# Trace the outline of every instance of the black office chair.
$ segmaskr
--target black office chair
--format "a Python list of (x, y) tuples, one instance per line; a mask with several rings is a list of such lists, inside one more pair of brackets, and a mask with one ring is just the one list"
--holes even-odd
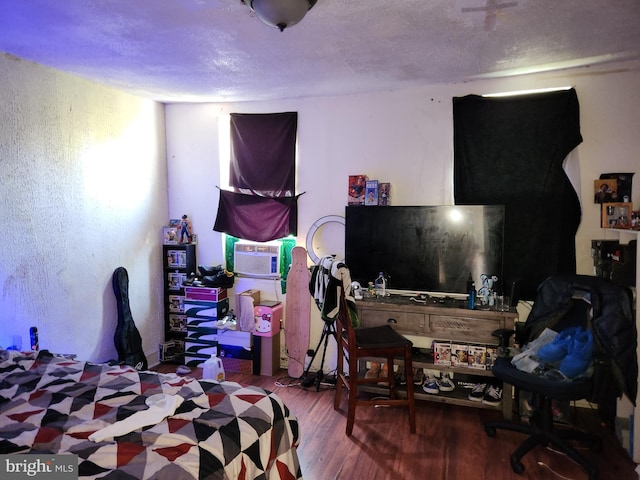
[[(556, 275), (547, 279), (539, 286), (533, 307), (522, 330), (516, 333), (516, 338), (521, 346), (537, 338), (546, 327), (558, 331), (569, 327), (581, 326), (591, 330), (594, 340), (593, 374), (589, 377), (571, 381), (552, 379), (540, 375), (519, 370), (511, 363), (511, 358), (498, 358), (492, 369), (494, 376), (514, 386), (517, 392), (527, 391), (532, 394), (533, 413), (528, 424), (502, 421), (485, 423), (485, 431), (491, 437), (495, 437), (497, 429), (505, 429), (530, 435), (511, 455), (510, 460), (513, 471), (519, 474), (525, 472), (521, 458), (534, 447), (551, 445), (565, 453), (587, 472), (589, 480), (598, 480), (597, 468), (592, 464), (571, 445), (570, 440), (584, 441), (591, 447), (597, 449), (601, 448), (601, 439), (596, 435), (569, 429), (554, 428), (552, 405), (554, 401), (570, 401), (585, 399), (598, 404), (598, 409), (603, 420), (611, 426), (615, 417), (615, 401), (624, 393), (635, 404), (637, 388), (638, 369), (636, 356), (637, 336), (632, 304), (633, 298), (630, 289), (591, 276), (573, 275)], [(496, 334), (504, 336), (504, 331)]]

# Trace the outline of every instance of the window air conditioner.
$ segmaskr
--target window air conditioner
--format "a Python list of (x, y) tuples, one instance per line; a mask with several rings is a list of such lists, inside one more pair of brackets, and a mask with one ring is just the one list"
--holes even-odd
[(241, 241), (234, 243), (234, 273), (245, 276), (260, 277), (268, 277), (277, 278), (280, 274), (280, 253), (281, 245), (278, 243), (256, 243)]

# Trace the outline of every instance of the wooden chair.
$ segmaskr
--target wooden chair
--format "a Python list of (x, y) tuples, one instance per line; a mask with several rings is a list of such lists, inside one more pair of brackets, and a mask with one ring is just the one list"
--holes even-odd
[[(356, 406), (363, 405), (379, 405), (406, 406), (409, 412), (410, 430), (414, 434), (416, 430), (412, 356), (412, 342), (398, 333), (389, 325), (365, 328), (353, 328), (345, 299), (342, 298), (339, 313), (336, 318), (336, 333), (338, 344), (336, 395), (334, 401), (334, 409), (339, 410), (343, 387), (346, 387), (348, 394), (348, 407), (346, 431), (347, 436), (351, 436), (354, 426)], [(375, 378), (367, 378), (358, 374), (358, 360), (367, 357), (384, 358), (387, 362), (389, 399), (371, 399), (359, 398), (358, 386), (368, 384), (376, 384), (382, 381), (381, 377)], [(402, 358), (404, 362), (405, 376), (407, 380), (406, 397), (402, 398), (398, 394), (395, 381), (394, 358)], [(348, 362), (349, 371), (344, 373), (343, 368), (345, 356)]]

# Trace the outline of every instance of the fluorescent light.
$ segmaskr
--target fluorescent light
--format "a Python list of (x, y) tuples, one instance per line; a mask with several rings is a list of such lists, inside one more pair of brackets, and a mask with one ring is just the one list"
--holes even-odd
[(524, 95), (542, 93), (557, 91), (565, 91), (574, 88), (571, 86), (564, 86), (560, 87), (555, 87), (536, 89), (531, 89), (515, 91), (497, 93), (489, 94), (483, 94), (482, 97), (502, 97)]

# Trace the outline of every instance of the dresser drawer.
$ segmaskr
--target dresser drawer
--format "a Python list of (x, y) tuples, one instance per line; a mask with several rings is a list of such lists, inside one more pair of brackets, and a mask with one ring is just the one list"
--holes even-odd
[(426, 325), (425, 314), (419, 313), (384, 310), (360, 309), (360, 323), (362, 327), (370, 327), (388, 324), (392, 325), (399, 333), (404, 334), (425, 335), (426, 331), (425, 329)]
[(496, 330), (504, 327), (504, 320), (487, 318), (471, 318), (462, 316), (429, 314), (426, 332), (428, 336), (439, 339), (484, 344), (498, 344), (498, 339), (492, 336), (492, 332)]

